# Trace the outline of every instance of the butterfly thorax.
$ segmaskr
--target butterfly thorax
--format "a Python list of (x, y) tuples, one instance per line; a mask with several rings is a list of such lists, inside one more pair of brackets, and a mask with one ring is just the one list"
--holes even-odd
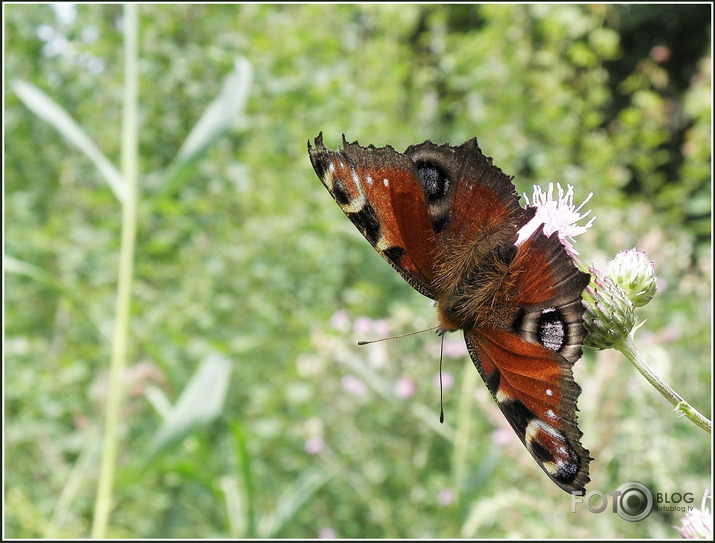
[(514, 242), (516, 235), (514, 227), (494, 228), (489, 236), (482, 236), (469, 242), (454, 243), (458, 249), (449, 252), (437, 259), (436, 272), (435, 293), (441, 330), (448, 331), (460, 329), (469, 330), (477, 328), (510, 329), (517, 311), (514, 302), (518, 277), (521, 272), (514, 264), (516, 249)]

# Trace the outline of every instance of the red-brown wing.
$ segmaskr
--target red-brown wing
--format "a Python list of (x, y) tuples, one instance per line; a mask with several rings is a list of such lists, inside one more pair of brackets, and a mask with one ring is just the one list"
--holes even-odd
[(516, 303), (520, 309), (513, 324), (514, 330), (526, 341), (540, 344), (559, 353), (573, 364), (581, 357), (584, 337), (582, 294), (591, 277), (577, 269), (555, 233), (546, 238), (541, 226), (522, 244), (518, 247), (512, 266), (521, 272), (518, 277)]
[(453, 250), (461, 245), (463, 239), (473, 244), (483, 241), (488, 243), (495, 231), (509, 230), (513, 236), (512, 244), (516, 241), (516, 231), (533, 216), (535, 210), (522, 208), (511, 177), (493, 163), (491, 157), (484, 155), (475, 137), (459, 146), (437, 145), (429, 141), (409, 147), (404, 153), (415, 163), (426, 196), (433, 225), (442, 249), (446, 251)]
[(487, 326), (465, 330), (465, 338), (472, 359), (503, 413), (535, 460), (555, 483), (567, 492), (582, 491), (588, 480), (589, 453), (580, 443), (581, 432), (577, 425), (576, 403), (581, 388), (573, 380), (572, 365), (581, 355), (584, 334), (581, 295), (589, 280), (589, 275), (578, 271), (555, 234), (546, 238), (541, 227), (516, 250), (512, 266), (516, 272), (514, 302), (516, 310), (511, 327), (494, 329)]
[(343, 140), (343, 148), (335, 151), (325, 148), (321, 134), (315, 139), (315, 148), (309, 147), (311, 162), (320, 179), (346, 214), (378, 252), (418, 291), (434, 299), (443, 291), (454, 289), (479, 256), (499, 246), (516, 242), (517, 230), (533, 216), (535, 210), (522, 208), (510, 177), (493, 164), (491, 158), (484, 155), (474, 138), (457, 147), (435, 144), (430, 141), (408, 147), (404, 154), (396, 152), (392, 147), (365, 147)]
[(362, 147), (356, 143), (348, 143), (343, 139), (343, 147), (337, 151), (326, 149), (321, 134), (315, 139), (315, 148), (308, 145), (311, 162), (317, 174), (336, 202), (374, 248), (419, 292), (434, 299), (436, 294), (433, 289), (435, 240), (425, 197), (414, 163), (406, 156), (397, 152), (391, 147)]
[(475, 331), (465, 331), (465, 338), (471, 358), (505, 417), (537, 463), (555, 484), (567, 492), (584, 491), (584, 486), (589, 480), (589, 452), (580, 444), (581, 432), (577, 426), (576, 401), (581, 388), (574, 382), (571, 363), (558, 353), (541, 345), (527, 342), (517, 335), (503, 330)]
[[(414, 162), (425, 194), (436, 242), (434, 284), (437, 301), (458, 292), (465, 292), (465, 282), (476, 274), (484, 276), (483, 270), (491, 268), (494, 255), (508, 253), (516, 241), (518, 229), (533, 216), (535, 209), (522, 209), (510, 176), (493, 164), (491, 158), (484, 155), (474, 138), (459, 146), (437, 145), (429, 141), (409, 147), (405, 153)], [(478, 303), (477, 298), (473, 298), (462, 305), (465, 309)], [(452, 325), (442, 322), (450, 330)]]

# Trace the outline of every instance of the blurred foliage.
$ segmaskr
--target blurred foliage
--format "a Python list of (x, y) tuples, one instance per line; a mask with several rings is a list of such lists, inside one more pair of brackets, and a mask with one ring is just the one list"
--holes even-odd
[[(464, 354), (445, 360), (445, 425), (437, 424), (439, 395), (434, 383), (440, 345), (430, 334), (358, 348), (353, 341), (426, 327), (434, 323), (433, 308), (382, 262), (326, 194), (309, 165), (305, 143), (322, 131), (329, 147), (346, 138), (401, 149), (425, 139), (456, 144), (476, 135), (486, 153), (515, 178), (519, 192), (549, 180), (573, 184), (581, 200), (591, 192), (596, 225), (578, 244), (582, 258), (600, 267), (619, 250), (638, 247), (656, 263), (660, 292), (639, 317), (649, 319), (636, 338), (642, 352), (664, 378), (705, 415), (711, 400), (711, 34), (709, 5), (250, 5), (146, 5), (141, 7), (141, 190), (131, 345), (117, 490), (110, 535), (117, 538), (180, 537), (673, 537), (680, 513), (654, 513), (643, 522), (629, 523), (610, 513), (571, 512), (571, 498), (549, 483), (506, 425)], [(5, 275), (5, 530), (8, 537), (87, 537), (91, 520), (115, 295), (121, 207), (91, 162), (8, 92), (5, 105), (5, 254), (12, 258)], [(584, 391), (579, 402), (584, 443), (593, 455), (591, 489), (607, 493), (632, 479), (663, 492), (701, 492), (712, 483), (710, 437), (672, 413), (670, 407), (615, 352), (587, 352), (574, 371)], [(118, 165), (122, 103), (122, 7), (118, 5), (22, 5), (5, 5), (5, 81), (30, 81), (67, 110), (109, 159)], [(162, 176), (240, 56), (250, 60), (254, 75), (247, 109), (175, 190), (162, 192)], [(202, 361), (218, 354), (233, 364), (227, 396), (219, 419), (194, 431), (147, 464), (151, 443)]]

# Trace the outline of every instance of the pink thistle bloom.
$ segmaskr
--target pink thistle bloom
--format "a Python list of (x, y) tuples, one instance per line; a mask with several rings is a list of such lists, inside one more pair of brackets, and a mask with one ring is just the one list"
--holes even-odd
[(512, 431), (506, 428), (498, 428), (492, 432), (491, 439), (492, 443), (500, 447), (505, 447), (509, 445), (512, 441), (514, 434)]
[(440, 505), (447, 506), (453, 503), (455, 498), (455, 492), (450, 488), (442, 488), (438, 493), (437, 500)]
[(333, 327), (334, 328), (341, 331), (347, 331), (349, 327), (350, 321), (350, 316), (346, 310), (339, 310), (335, 312), (331, 318), (330, 322)]
[(354, 331), (359, 335), (364, 335), (372, 332), (373, 328), (373, 320), (367, 317), (357, 317), (354, 322)]
[(311, 437), (306, 440), (304, 445), (304, 449), (307, 454), (314, 455), (319, 453), (323, 451), (325, 447), (325, 443), (322, 437), (317, 436)]
[[(442, 372), (442, 386), (444, 390), (451, 389), (454, 385), (454, 378), (451, 373), (447, 372)], [(440, 387), (440, 377), (438, 373), (434, 378), (434, 383), (436, 387)]]
[(373, 327), (374, 331), (378, 337), (385, 337), (391, 335), (391, 326), (390, 322), (385, 319), (380, 319), (373, 322)]
[(396, 396), (400, 398), (408, 398), (414, 395), (416, 389), (415, 384), (411, 379), (403, 377), (397, 380), (394, 385), (394, 391)]
[(711, 497), (706, 489), (702, 500), (701, 509), (695, 509), (686, 513), (682, 520), (682, 526), (676, 527), (680, 533), (681, 537), (685, 539), (699, 539), (712, 540), (713, 536), (712, 515), (706, 504), (708, 498)]
[(367, 392), (367, 385), (363, 381), (356, 377), (352, 375), (348, 375), (342, 378), (341, 383), (342, 388), (347, 392), (356, 396), (364, 396)]
[(558, 199), (554, 200), (553, 196), (554, 184), (549, 182), (548, 192), (543, 192), (539, 186), (535, 186), (531, 204), (528, 197), (524, 194), (527, 204), (536, 207), (536, 213), (532, 219), (518, 231), (517, 246), (526, 241), (543, 223), (544, 227), (543, 232), (547, 237), (558, 231), (559, 240), (571, 256), (577, 256), (578, 252), (573, 248), (572, 243), (574, 237), (587, 231), (593, 224), (595, 217), (593, 217), (583, 226), (576, 224), (591, 213), (590, 209), (581, 215), (580, 210), (593, 197), (592, 192), (577, 208), (573, 202), (574, 196), (572, 185), (567, 185), (566, 191), (557, 183)]
[(466, 356), (468, 352), (465, 341), (461, 339), (444, 339), (444, 356), (448, 358), (458, 358)]
[(324, 527), (319, 530), (318, 537), (321, 539), (336, 539), (337, 537), (337, 531), (330, 527)]

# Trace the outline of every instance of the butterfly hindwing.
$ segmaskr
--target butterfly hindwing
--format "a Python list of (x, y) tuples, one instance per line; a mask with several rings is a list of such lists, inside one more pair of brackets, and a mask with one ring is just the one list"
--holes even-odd
[(526, 342), (517, 336), (501, 330), (495, 330), (485, 334), (465, 330), (465, 340), (472, 359), (505, 417), (538, 464), (558, 486), (568, 492), (584, 490), (584, 486), (589, 480), (589, 455), (580, 442), (581, 433), (577, 425), (576, 402), (580, 389), (573, 379), (571, 364), (563, 357), (542, 346)]
[[(534, 208), (522, 209), (510, 176), (493, 164), (491, 158), (483, 154), (476, 139), (472, 138), (459, 146), (437, 145), (429, 141), (408, 147), (405, 154), (413, 160), (418, 172), (428, 205), (436, 241), (436, 250), (434, 254), (434, 288), (437, 293), (452, 293), (462, 289), (465, 278), (494, 267), (494, 259), (508, 261), (512, 256), (508, 254), (497, 255), (494, 251), (513, 246), (517, 238), (517, 230), (531, 219), (535, 212)], [(478, 305), (478, 300), (471, 300), (467, 305)]]
[(536, 461), (553, 481), (567, 492), (582, 491), (589, 478), (590, 453), (580, 444), (581, 432), (577, 425), (576, 401), (581, 390), (573, 378), (572, 365), (580, 357), (584, 333), (582, 319), (584, 309), (581, 303), (581, 294), (590, 277), (575, 268), (555, 234), (547, 238), (540, 227), (531, 237), (518, 247), (513, 264), (515, 268), (525, 270), (517, 275), (517, 309), (510, 329), (465, 330), (465, 339), (472, 359), (505, 417)]
[(584, 310), (581, 295), (590, 280), (590, 276), (576, 269), (566, 251), (560, 242), (556, 233), (548, 237), (543, 234), (543, 227), (539, 227), (518, 249), (514, 261), (514, 268), (526, 270), (520, 274), (517, 288), (520, 311), (513, 325), (516, 332), (529, 342), (541, 344), (559, 353), (573, 364), (581, 357), (584, 337), (583, 316)]

